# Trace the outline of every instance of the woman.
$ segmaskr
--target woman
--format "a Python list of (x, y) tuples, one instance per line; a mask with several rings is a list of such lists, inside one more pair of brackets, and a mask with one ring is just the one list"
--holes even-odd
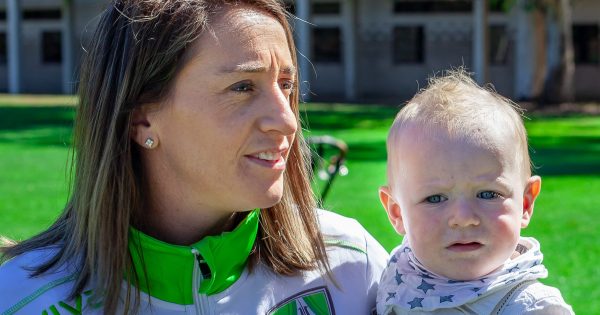
[(203, 314), (366, 314), (373, 308), (377, 284), (388, 254), (356, 221), (315, 209), (306, 162), (307, 151), (299, 128), (296, 57), (292, 37), (282, 5), (274, 0), (219, 1), (181, 0), (116, 1), (104, 12), (83, 62), (74, 137), (75, 169), (73, 194), (62, 214), (49, 229), (26, 241), (2, 247), (5, 263), (0, 269), (0, 314), (134, 313), (177, 314), (189, 312)]

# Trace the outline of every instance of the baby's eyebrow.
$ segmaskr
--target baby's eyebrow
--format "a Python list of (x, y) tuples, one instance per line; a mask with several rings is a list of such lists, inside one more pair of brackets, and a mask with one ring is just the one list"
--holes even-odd
[(495, 182), (511, 192), (513, 191), (513, 185), (506, 179), (502, 177), (498, 177), (495, 181)]
[(435, 180), (428, 181), (423, 183), (419, 186), (421, 190), (430, 191), (435, 191), (448, 190), (452, 188), (454, 186), (449, 182), (445, 181), (437, 179)]
[(513, 186), (510, 181), (506, 178), (502, 176), (493, 176), (492, 178), (484, 176), (482, 176), (477, 179), (483, 184), (493, 182), (494, 184), (499, 186), (511, 193), (512, 193), (514, 189)]

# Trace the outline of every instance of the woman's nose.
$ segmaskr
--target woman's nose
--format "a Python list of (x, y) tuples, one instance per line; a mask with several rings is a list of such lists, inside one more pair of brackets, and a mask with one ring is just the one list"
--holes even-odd
[(260, 123), (260, 128), (265, 132), (276, 132), (283, 135), (291, 135), (295, 133), (298, 127), (297, 119), (292, 109), (289, 96), (278, 87), (275, 87), (265, 94), (263, 101), (265, 102), (263, 107), (265, 111)]

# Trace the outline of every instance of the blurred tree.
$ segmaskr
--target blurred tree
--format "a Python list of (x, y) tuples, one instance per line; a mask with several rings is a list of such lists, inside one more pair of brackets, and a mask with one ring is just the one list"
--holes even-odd
[[(552, 40), (550, 36), (556, 36), (558, 44), (557, 51), (547, 51), (549, 47), (545, 46), (545, 51), (539, 51), (538, 54), (558, 54), (557, 58), (548, 58), (550, 62), (546, 63), (544, 71), (545, 75), (539, 79), (544, 81), (538, 83), (543, 87), (540, 97), (544, 102), (570, 102), (574, 100), (574, 74), (575, 68), (572, 29), (572, 17), (571, 0), (528, 0), (528, 9), (539, 12), (543, 16), (546, 23), (539, 23), (541, 27), (545, 27), (546, 31), (536, 32), (536, 36), (546, 36), (545, 42)], [(558, 26), (555, 32), (549, 31), (553, 26)], [(537, 41), (544, 42), (541, 38)]]
[(524, 10), (530, 14), (533, 21), (533, 28), (534, 40), (532, 44), (533, 54), (537, 56), (533, 73), (533, 81), (531, 97), (544, 103), (551, 102), (569, 102), (574, 100), (574, 72), (575, 68), (572, 29), (572, 2), (577, 0), (490, 0), (490, 5), (508, 11), (516, 5), (518, 10)]

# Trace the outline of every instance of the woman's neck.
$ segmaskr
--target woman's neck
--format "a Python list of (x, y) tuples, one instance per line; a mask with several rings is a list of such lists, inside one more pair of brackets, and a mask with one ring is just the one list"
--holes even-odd
[(213, 207), (196, 197), (202, 194), (191, 189), (189, 185), (173, 176), (173, 172), (167, 172), (161, 167), (162, 163), (153, 160), (146, 157), (143, 161), (145, 178), (142, 190), (143, 205), (141, 211), (133, 225), (142, 232), (161, 241), (176, 245), (188, 245), (198, 242), (206, 236), (219, 234), (223, 232), (232, 230), (235, 226), (235, 211), (230, 209), (220, 209)]
[(206, 209), (201, 205), (192, 205), (186, 204), (184, 196), (178, 196), (177, 192), (170, 191), (152, 192), (152, 188), (148, 187), (146, 191), (150, 192), (146, 196), (160, 196), (157, 198), (149, 197), (143, 209), (144, 213), (140, 217), (138, 229), (144, 233), (157, 239), (175, 245), (189, 245), (199, 241), (206, 236), (213, 235), (217, 235), (223, 232), (232, 230), (235, 226), (235, 212), (213, 211)]

